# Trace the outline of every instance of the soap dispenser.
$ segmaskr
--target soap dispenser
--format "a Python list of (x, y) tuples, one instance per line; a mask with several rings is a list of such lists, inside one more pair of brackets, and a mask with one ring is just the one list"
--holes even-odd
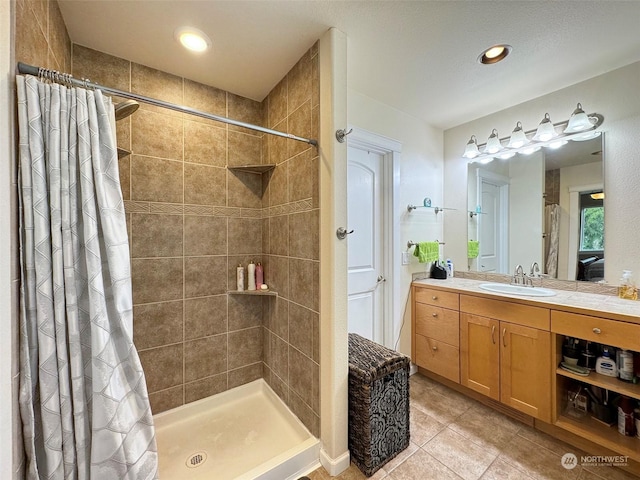
[(638, 291), (633, 278), (631, 270), (623, 270), (623, 274), (618, 289), (618, 295), (620, 299), (638, 300)]
[(597, 359), (596, 364), (596, 372), (606, 376), (617, 377), (617, 368), (615, 360), (612, 359), (608, 347), (603, 347), (602, 355)]

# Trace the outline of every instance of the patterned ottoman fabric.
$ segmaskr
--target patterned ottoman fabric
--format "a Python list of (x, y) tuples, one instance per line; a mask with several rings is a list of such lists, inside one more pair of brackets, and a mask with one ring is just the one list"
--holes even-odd
[(370, 476), (409, 445), (409, 358), (397, 352), (355, 334), (349, 334), (349, 430), (348, 439), (351, 459), (366, 476)]

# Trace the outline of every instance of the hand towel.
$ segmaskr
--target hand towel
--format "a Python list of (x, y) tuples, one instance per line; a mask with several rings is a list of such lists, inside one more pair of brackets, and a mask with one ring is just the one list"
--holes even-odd
[(479, 241), (475, 241), (472, 240), (468, 241), (468, 258), (470, 259), (477, 258), (479, 254)]
[(439, 246), (438, 242), (420, 242), (415, 245), (414, 256), (418, 258), (419, 263), (424, 263), (437, 261), (439, 257)]

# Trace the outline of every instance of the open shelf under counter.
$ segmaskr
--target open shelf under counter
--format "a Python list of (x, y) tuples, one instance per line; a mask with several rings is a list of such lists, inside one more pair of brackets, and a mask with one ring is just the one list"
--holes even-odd
[(231, 290), (233, 291), (228, 291), (227, 294), (232, 295), (243, 295), (264, 296), (278, 296), (278, 293), (274, 291), (270, 290), (243, 290), (245, 291)]
[(640, 384), (627, 383), (620, 380), (616, 377), (610, 377), (592, 371), (588, 376), (583, 376), (574, 374), (561, 368), (557, 368), (556, 374), (569, 378), (576, 381), (592, 385), (612, 391), (636, 399), (640, 400)]
[(556, 426), (593, 442), (622, 455), (625, 455), (636, 461), (640, 461), (640, 439), (636, 437), (632, 437), (621, 435), (617, 429), (617, 423), (612, 426), (608, 426), (594, 419), (588, 415), (580, 419), (575, 419), (561, 414), (555, 424)]

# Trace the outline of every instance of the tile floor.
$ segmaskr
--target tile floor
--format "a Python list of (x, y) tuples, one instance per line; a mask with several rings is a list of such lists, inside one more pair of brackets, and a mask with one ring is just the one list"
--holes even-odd
[[(584, 467), (579, 465), (570, 471), (562, 467), (560, 460), (565, 453), (572, 452), (579, 457), (583, 452), (512, 419), (417, 373), (410, 378), (411, 415), (410, 446), (369, 478), (373, 480), (479, 480), (540, 480), (544, 479), (581, 480), (629, 480), (637, 478), (617, 468), (609, 467)], [(334, 479), (342, 480), (362, 480), (366, 478), (353, 463), (350, 468)], [(311, 480), (326, 480), (332, 478), (321, 468), (309, 475)]]

